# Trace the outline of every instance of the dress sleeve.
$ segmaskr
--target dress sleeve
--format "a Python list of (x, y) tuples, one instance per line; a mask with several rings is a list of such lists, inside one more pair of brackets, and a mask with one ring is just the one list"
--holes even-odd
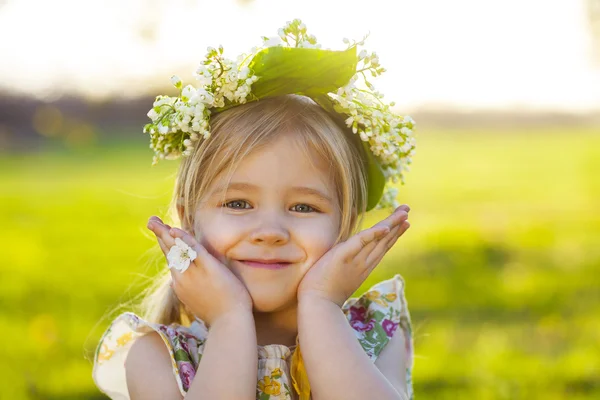
[(159, 334), (168, 350), (171, 358), (173, 374), (182, 395), (186, 394), (197, 369), (203, 351), (207, 333), (205, 325), (201, 321), (195, 320), (189, 328), (177, 324), (165, 325), (152, 323), (144, 320), (132, 313), (127, 312), (120, 315), (113, 321), (102, 337), (97, 347), (94, 358), (93, 377), (96, 386), (112, 400), (130, 399), (126, 381), (125, 368), (125, 361), (128, 353), (134, 341), (146, 333), (155, 332)]
[(370, 358), (373, 363), (399, 327), (403, 331), (407, 356), (406, 367), (406, 376), (409, 398), (413, 399), (412, 374), (414, 353), (411, 321), (404, 292), (404, 279), (398, 274), (392, 278), (378, 283), (357, 298), (352, 298), (347, 301), (342, 308), (362, 347)]

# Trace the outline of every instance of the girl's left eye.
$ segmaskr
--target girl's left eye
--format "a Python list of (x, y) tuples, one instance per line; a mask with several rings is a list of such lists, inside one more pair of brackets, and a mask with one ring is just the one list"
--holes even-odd
[(245, 209), (250, 208), (248, 203), (246, 201), (242, 200), (235, 200), (225, 203), (225, 205), (227, 208), (238, 209)]
[(303, 213), (314, 212), (318, 211), (317, 210), (311, 206), (306, 204), (298, 204), (294, 206), (293, 205), (292, 210)]

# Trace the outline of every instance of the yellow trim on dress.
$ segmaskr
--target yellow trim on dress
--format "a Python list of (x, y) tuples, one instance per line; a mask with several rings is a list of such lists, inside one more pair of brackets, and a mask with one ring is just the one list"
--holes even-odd
[(291, 363), (290, 372), (292, 379), (292, 383), (295, 389), (299, 396), (299, 400), (310, 400), (310, 383), (309, 383), (300, 348), (299, 342), (297, 337), (296, 341), (297, 345), (292, 357)]

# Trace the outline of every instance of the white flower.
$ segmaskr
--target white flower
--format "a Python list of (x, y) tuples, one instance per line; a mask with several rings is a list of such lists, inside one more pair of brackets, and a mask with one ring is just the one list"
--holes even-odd
[(169, 264), (169, 268), (174, 268), (182, 273), (186, 271), (193, 260), (197, 257), (197, 253), (188, 245), (184, 241), (179, 238), (175, 238), (175, 244), (169, 251), (167, 257)]
[(159, 123), (158, 126), (158, 130), (160, 134), (167, 134), (169, 130), (169, 127), (164, 125), (161, 123)]
[(400, 131), (403, 135), (408, 136), (413, 132), (408, 128), (404, 127), (400, 129)]
[(195, 73), (195, 77), (199, 82), (200, 86), (208, 86), (212, 85), (213, 81), (213, 77), (212, 75), (206, 66), (202, 65), (197, 68), (197, 69)]
[(178, 76), (174, 75), (171, 78), (171, 82), (176, 88), (180, 89), (182, 86), (182, 82), (180, 78)]
[[(242, 104), (256, 97), (252, 91), (253, 83), (260, 79), (247, 65), (252, 56), (262, 49), (254, 47), (249, 54), (237, 56), (237, 62), (224, 58), (222, 46), (217, 50), (209, 46), (206, 60), (195, 70), (195, 76), (199, 83), (196, 87), (188, 84), (184, 89), (180, 77), (174, 76), (170, 80), (180, 92), (178, 97), (158, 96), (148, 114), (153, 123), (144, 126), (144, 132), (151, 134), (151, 147), (155, 153), (153, 165), (162, 159), (175, 159), (181, 156), (190, 156), (201, 138), (208, 139), (210, 135), (210, 118), (214, 110), (228, 104)], [(409, 171), (408, 167), (415, 152), (415, 141), (412, 136), (415, 123), (410, 117), (396, 115), (390, 108), (396, 104), (382, 101), (383, 97), (367, 79), (367, 75), (378, 76), (384, 72), (377, 54), (361, 50), (357, 56), (357, 71), (366, 73), (356, 73), (346, 85), (328, 94), (334, 102), (334, 110), (344, 116), (345, 123), (368, 147), (382, 166), (385, 180), (388, 181), (378, 208), (395, 204), (397, 191), (391, 190), (390, 183), (404, 182), (403, 171)], [(263, 47), (283, 46), (309, 48), (321, 48), (313, 35), (308, 35), (304, 24), (299, 20), (290, 21), (271, 38), (263, 37)], [(169, 253), (176, 262), (173, 266), (184, 271), (196, 255), (186, 244), (181, 241), (181, 246), (175, 245)], [(364, 41), (354, 42), (345, 38), (343, 43), (362, 46)], [(186, 254), (189, 258), (184, 266), (182, 259)]]
[(204, 89), (202, 88), (201, 88), (197, 90), (196, 94), (202, 103), (211, 106), (213, 101), (214, 100), (212, 95)]
[(155, 121), (159, 116), (159, 114), (153, 109), (152, 109), (148, 112), (147, 116), (153, 121)]
[(196, 90), (192, 85), (187, 85), (182, 91), (182, 92), (181, 96), (184, 101), (187, 101), (188, 100), (195, 94)]
[(229, 82), (233, 82), (238, 80), (238, 72), (235, 70), (230, 70), (227, 74), (227, 81)]
[(239, 79), (244, 80), (246, 80), (247, 79), (250, 72), (250, 69), (246, 66), (245, 66), (241, 68), (239, 72)]

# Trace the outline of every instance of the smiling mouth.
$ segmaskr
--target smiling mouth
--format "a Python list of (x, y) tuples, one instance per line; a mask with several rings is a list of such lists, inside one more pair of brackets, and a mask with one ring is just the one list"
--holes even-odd
[(253, 268), (274, 269), (282, 269), (291, 265), (293, 263), (287, 262), (264, 262), (245, 260), (240, 260), (241, 263)]

